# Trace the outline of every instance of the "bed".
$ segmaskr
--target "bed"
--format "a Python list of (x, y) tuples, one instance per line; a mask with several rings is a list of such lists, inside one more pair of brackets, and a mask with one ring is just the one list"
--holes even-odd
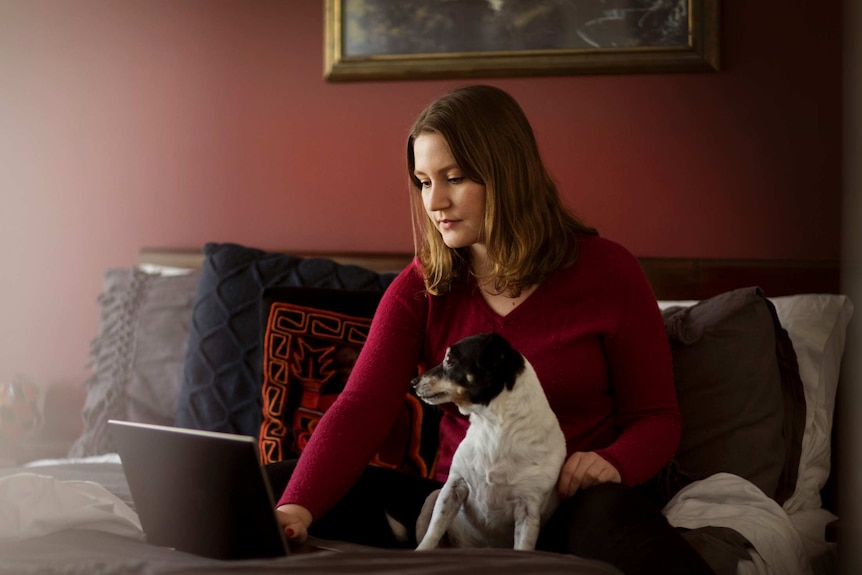
[[(254, 435), (258, 440), (263, 463), (300, 453), (317, 420), (339, 391), (379, 296), (412, 255), (274, 252), (228, 243), (210, 243), (201, 250), (143, 249), (138, 266), (106, 270), (99, 299), (100, 319), (91, 354), (92, 370), (80, 416), (85, 429), (62, 456), (0, 467), (0, 573), (267, 573), (271, 572), (417, 574), (468, 572), (617, 573), (610, 565), (571, 556), (504, 550), (438, 550), (427, 552), (376, 549), (334, 541), (313, 540), (289, 557), (228, 562), (204, 558), (146, 544), (126, 481), (105, 424), (114, 418)], [(846, 328), (854, 310), (851, 301), (839, 292), (839, 262), (641, 258), (642, 265), (654, 289), (668, 329), (683, 420), (683, 440), (676, 457), (659, 478), (667, 498), (666, 514), (720, 574), (837, 573), (833, 416)], [(420, 474), (431, 473), (434, 457), (433, 414), (407, 394), (402, 415), (374, 463)], [(331, 377), (298, 377), (293, 342), (304, 341), (308, 350), (325, 340), (333, 353), (347, 353)], [(298, 309), (326, 328), (326, 333), (296, 330)], [(307, 359), (320, 375), (323, 358)]]

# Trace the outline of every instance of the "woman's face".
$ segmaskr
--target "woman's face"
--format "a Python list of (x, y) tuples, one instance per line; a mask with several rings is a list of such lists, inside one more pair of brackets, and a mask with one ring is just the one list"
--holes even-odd
[(486, 191), (485, 186), (465, 177), (456, 162), (445, 139), (437, 133), (424, 133), (414, 139), (413, 148), (415, 166), (414, 175), (420, 182), (423, 205), (432, 223), (440, 233), (445, 244), (450, 248), (460, 248), (472, 246), (483, 241), (482, 232), (484, 224)]

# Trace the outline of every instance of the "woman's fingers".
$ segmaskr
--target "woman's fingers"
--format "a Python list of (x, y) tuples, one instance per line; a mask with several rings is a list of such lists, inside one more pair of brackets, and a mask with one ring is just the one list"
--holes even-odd
[(619, 483), (621, 479), (619, 472), (612, 464), (594, 452), (575, 452), (568, 459), (562, 468), (558, 487), (560, 497), (570, 497), (579, 489), (587, 488), (597, 484), (613, 482)]

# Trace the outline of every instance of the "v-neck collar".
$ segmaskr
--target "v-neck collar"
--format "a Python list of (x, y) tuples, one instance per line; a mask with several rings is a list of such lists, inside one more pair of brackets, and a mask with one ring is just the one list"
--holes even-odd
[(530, 305), (530, 303), (537, 294), (543, 290), (544, 286), (550, 278), (546, 278), (545, 281), (538, 285), (535, 290), (531, 293), (518, 305), (513, 308), (506, 314), (501, 314), (495, 310), (484, 296), (481, 288), (478, 284), (475, 277), (471, 277), (470, 281), (471, 287), (473, 291), (472, 296), (480, 299), (484, 310), (498, 323), (506, 323), (512, 318), (518, 315), (524, 307)]

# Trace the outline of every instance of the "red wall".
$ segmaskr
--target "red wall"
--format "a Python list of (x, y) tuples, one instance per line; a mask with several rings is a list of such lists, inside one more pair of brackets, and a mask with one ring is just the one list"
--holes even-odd
[[(0, 3), (0, 256), (3, 269), (0, 303), (0, 381), (22, 372), (41, 383), (78, 384), (86, 374), (87, 347), (97, 328), (96, 296), (105, 267), (133, 265), (140, 246), (198, 247), (207, 241), (234, 241), (266, 248), (308, 250), (407, 250), (411, 248), (403, 156), (405, 132), (424, 104), (462, 81), (390, 82), (333, 84), (322, 81), (323, 2), (308, 0), (75, 0), (12, 0)], [(711, 74), (627, 75), (487, 80), (512, 92), (531, 118), (548, 164), (569, 204), (587, 221), (640, 255), (726, 257), (835, 258), (840, 252), (841, 61), (840, 17), (813, 0), (799, 0), (791, 10), (784, 0), (725, 0), (723, 10), (724, 71)]]

